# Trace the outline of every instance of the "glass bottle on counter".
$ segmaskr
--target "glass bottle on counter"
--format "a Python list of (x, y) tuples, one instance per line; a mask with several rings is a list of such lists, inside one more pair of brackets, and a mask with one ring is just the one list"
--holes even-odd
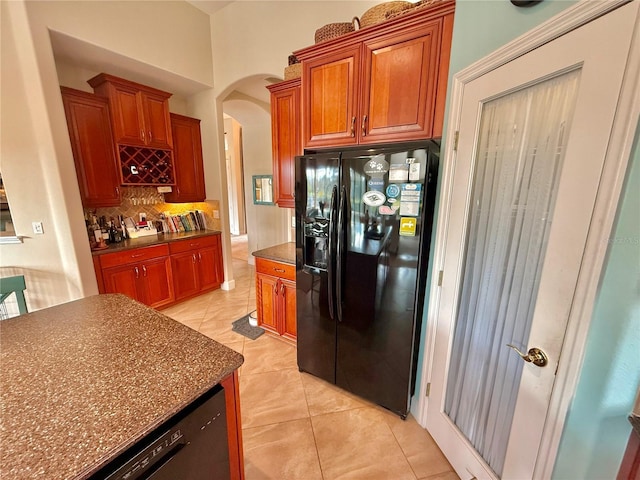
[(116, 234), (115, 223), (113, 218), (112, 216), (109, 223), (108, 232), (108, 243), (112, 244), (116, 243)]

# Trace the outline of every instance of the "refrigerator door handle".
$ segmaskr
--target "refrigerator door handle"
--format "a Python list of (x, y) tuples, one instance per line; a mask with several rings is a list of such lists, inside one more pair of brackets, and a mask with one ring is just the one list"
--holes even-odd
[(344, 239), (346, 215), (346, 188), (343, 184), (341, 188), (338, 217), (337, 238), (337, 250), (336, 273), (336, 309), (338, 321), (342, 322), (342, 284), (344, 256)]
[(328, 234), (328, 238), (329, 260), (327, 264), (328, 284), (328, 297), (330, 318), (333, 320), (335, 317), (335, 275), (335, 270), (334, 266), (336, 226), (335, 224), (337, 216), (337, 202), (338, 190), (336, 185), (334, 185), (332, 191), (330, 203), (330, 216)]

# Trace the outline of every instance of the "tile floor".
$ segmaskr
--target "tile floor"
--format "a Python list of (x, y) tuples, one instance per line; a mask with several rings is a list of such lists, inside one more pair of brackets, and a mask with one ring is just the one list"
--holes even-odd
[(233, 257), (236, 288), (231, 291), (218, 290), (164, 310), (165, 314), (187, 325), (243, 354), (246, 360), (240, 370), (240, 392), (246, 480), (381, 479), (413, 479), (452, 480), (459, 479), (428, 433), (410, 416), (405, 421), (383, 409), (312, 376), (297, 371), (295, 346), (265, 333), (255, 341), (231, 331), (231, 322), (256, 309), (254, 268), (246, 262), (246, 254), (240, 238), (235, 240)]

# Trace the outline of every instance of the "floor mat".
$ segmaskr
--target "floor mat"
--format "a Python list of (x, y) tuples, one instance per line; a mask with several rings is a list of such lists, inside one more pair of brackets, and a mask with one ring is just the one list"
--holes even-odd
[(264, 333), (264, 329), (260, 327), (255, 327), (250, 325), (249, 322), (250, 314), (248, 314), (243, 317), (233, 322), (232, 323), (232, 330), (250, 339), (255, 340)]

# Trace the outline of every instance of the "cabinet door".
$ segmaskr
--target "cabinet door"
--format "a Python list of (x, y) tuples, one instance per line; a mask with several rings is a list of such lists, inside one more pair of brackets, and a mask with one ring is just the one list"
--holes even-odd
[(120, 176), (113, 145), (108, 103), (106, 99), (93, 94), (62, 87), (62, 96), (83, 207), (90, 208), (120, 206)]
[(281, 288), (280, 303), (281, 334), (285, 337), (295, 340), (297, 336), (296, 305), (296, 283), (288, 280), (280, 279)]
[(204, 176), (200, 124), (200, 120), (170, 113), (174, 153), (174, 172), (176, 184), (171, 193), (165, 194), (165, 201), (169, 203), (178, 202), (202, 202), (206, 199)]
[(141, 274), (140, 268), (135, 265), (125, 265), (121, 266), (108, 268), (102, 270), (102, 275), (104, 283), (104, 293), (120, 293), (138, 301), (142, 301), (138, 292), (138, 281)]
[(258, 322), (260, 326), (273, 332), (278, 333), (278, 318), (277, 311), (278, 295), (277, 291), (278, 287), (278, 278), (268, 275), (256, 274), (256, 296), (258, 311)]
[(147, 146), (155, 148), (172, 148), (172, 142), (170, 125), (168, 101), (166, 97), (152, 94), (154, 93), (140, 91), (141, 103), (144, 113), (144, 127), (145, 125), (144, 139)]
[(361, 144), (428, 138), (432, 136), (435, 105), (435, 90), (438, 69), (441, 19), (435, 19), (417, 29), (399, 34), (389, 35), (364, 43), (364, 52), (363, 94), (361, 112), (362, 116), (361, 127), (358, 132)]
[(303, 63), (303, 73), (304, 85), (303, 97), (305, 115), (303, 144), (304, 148), (356, 144), (358, 138), (359, 120), (357, 111), (360, 76), (360, 44), (342, 49), (337, 53), (322, 56)]
[(271, 96), (272, 151), (274, 179), (274, 194), (275, 202), (279, 207), (290, 208), (295, 208), (295, 155), (302, 155), (301, 136), (301, 112), (300, 93), (301, 87), (300, 79), (295, 79), (270, 86)]
[(195, 295), (200, 291), (197, 257), (194, 251), (171, 255), (171, 261), (175, 298), (178, 300)]
[(217, 288), (222, 284), (222, 278), (220, 265), (221, 263), (221, 256), (216, 246), (211, 248), (205, 248), (200, 250), (196, 253), (198, 260), (200, 287), (201, 291)]
[(151, 307), (158, 307), (166, 305), (174, 301), (174, 294), (173, 283), (171, 273), (171, 263), (169, 257), (163, 257), (147, 261), (140, 265), (141, 271), (141, 297), (143, 302)]
[(145, 135), (144, 130), (143, 113), (138, 90), (122, 85), (110, 85), (112, 118), (114, 129), (114, 137), (116, 143), (130, 143), (136, 145), (144, 145)]

